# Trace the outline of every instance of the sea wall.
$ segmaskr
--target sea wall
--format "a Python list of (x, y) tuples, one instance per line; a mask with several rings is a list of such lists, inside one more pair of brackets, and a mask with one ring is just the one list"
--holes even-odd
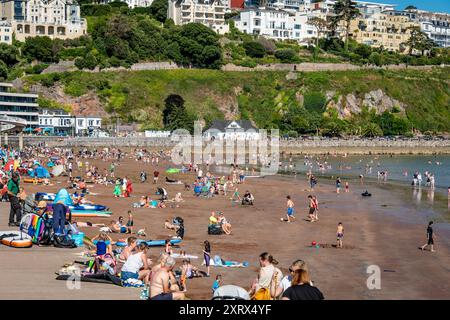
[[(311, 138), (291, 139), (284, 139), (280, 140), (280, 152), (300, 154), (324, 154), (326, 153), (351, 154), (450, 154), (450, 138), (427, 138), (393, 139), (380, 138), (366, 139), (355, 138), (343, 139), (335, 139), (312, 137)], [(96, 147), (117, 147), (121, 148), (134, 147), (142, 147), (152, 149), (166, 149), (174, 147), (177, 143), (167, 138), (123, 137), (92, 138), (90, 137), (48, 137), (24, 136), (24, 145), (45, 145), (51, 147), (85, 147), (89, 148)], [(8, 144), (14, 146), (19, 146), (19, 138), (16, 136), (8, 136)], [(4, 135), (0, 141), (2, 145), (6, 143)]]

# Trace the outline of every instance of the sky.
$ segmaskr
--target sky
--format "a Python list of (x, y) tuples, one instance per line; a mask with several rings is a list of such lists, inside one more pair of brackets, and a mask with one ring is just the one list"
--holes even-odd
[(404, 8), (409, 5), (413, 5), (419, 9), (430, 11), (443, 12), (450, 13), (450, 0), (367, 0), (365, 1), (390, 4), (394, 4), (398, 6), (395, 8), (400, 10)]

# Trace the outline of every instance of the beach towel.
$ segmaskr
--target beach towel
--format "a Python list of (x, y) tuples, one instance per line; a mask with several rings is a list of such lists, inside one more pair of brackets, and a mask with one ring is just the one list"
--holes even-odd
[[(221, 267), (239, 268), (246, 267), (249, 265), (248, 262), (242, 262), (242, 263), (235, 261), (226, 261), (222, 259), (221, 258), (220, 256), (216, 255), (215, 254), (214, 259), (210, 260), (210, 266)], [(202, 265), (205, 265), (205, 261), (203, 261)]]

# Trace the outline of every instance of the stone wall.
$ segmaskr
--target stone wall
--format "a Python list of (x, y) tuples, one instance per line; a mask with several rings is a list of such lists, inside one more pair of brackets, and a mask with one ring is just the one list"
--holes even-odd
[[(387, 153), (400, 154), (424, 154), (443, 153), (450, 154), (450, 137), (429, 139), (420, 138), (402, 139), (389, 139), (383, 138), (363, 139), (359, 138), (339, 139), (331, 139), (315, 137), (301, 139), (293, 139), (287, 140), (283, 138), (280, 142), (280, 151), (305, 154), (341, 153), (358, 154), (366, 154), (370, 153), (377, 154)], [(172, 148), (176, 143), (167, 138), (125, 137), (94, 138), (86, 137), (44, 137), (24, 136), (24, 145), (33, 145), (44, 144), (50, 147), (119, 147), (123, 148), (130, 147), (142, 147), (160, 149)], [(18, 146), (18, 136), (8, 136), (9, 145)], [(0, 142), (4, 144), (4, 138)]]

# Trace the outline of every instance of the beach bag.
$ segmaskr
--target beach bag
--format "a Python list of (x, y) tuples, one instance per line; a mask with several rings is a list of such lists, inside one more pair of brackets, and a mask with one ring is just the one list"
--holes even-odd
[(54, 247), (61, 248), (75, 248), (77, 247), (74, 240), (69, 238), (65, 235), (54, 235), (54, 237), (53, 241)]
[(220, 226), (210, 225), (208, 227), (208, 234), (211, 235), (221, 235), (223, 232), (221, 227)]
[(255, 293), (252, 298), (252, 300), (272, 300), (270, 292), (270, 289), (266, 288), (259, 288)]

